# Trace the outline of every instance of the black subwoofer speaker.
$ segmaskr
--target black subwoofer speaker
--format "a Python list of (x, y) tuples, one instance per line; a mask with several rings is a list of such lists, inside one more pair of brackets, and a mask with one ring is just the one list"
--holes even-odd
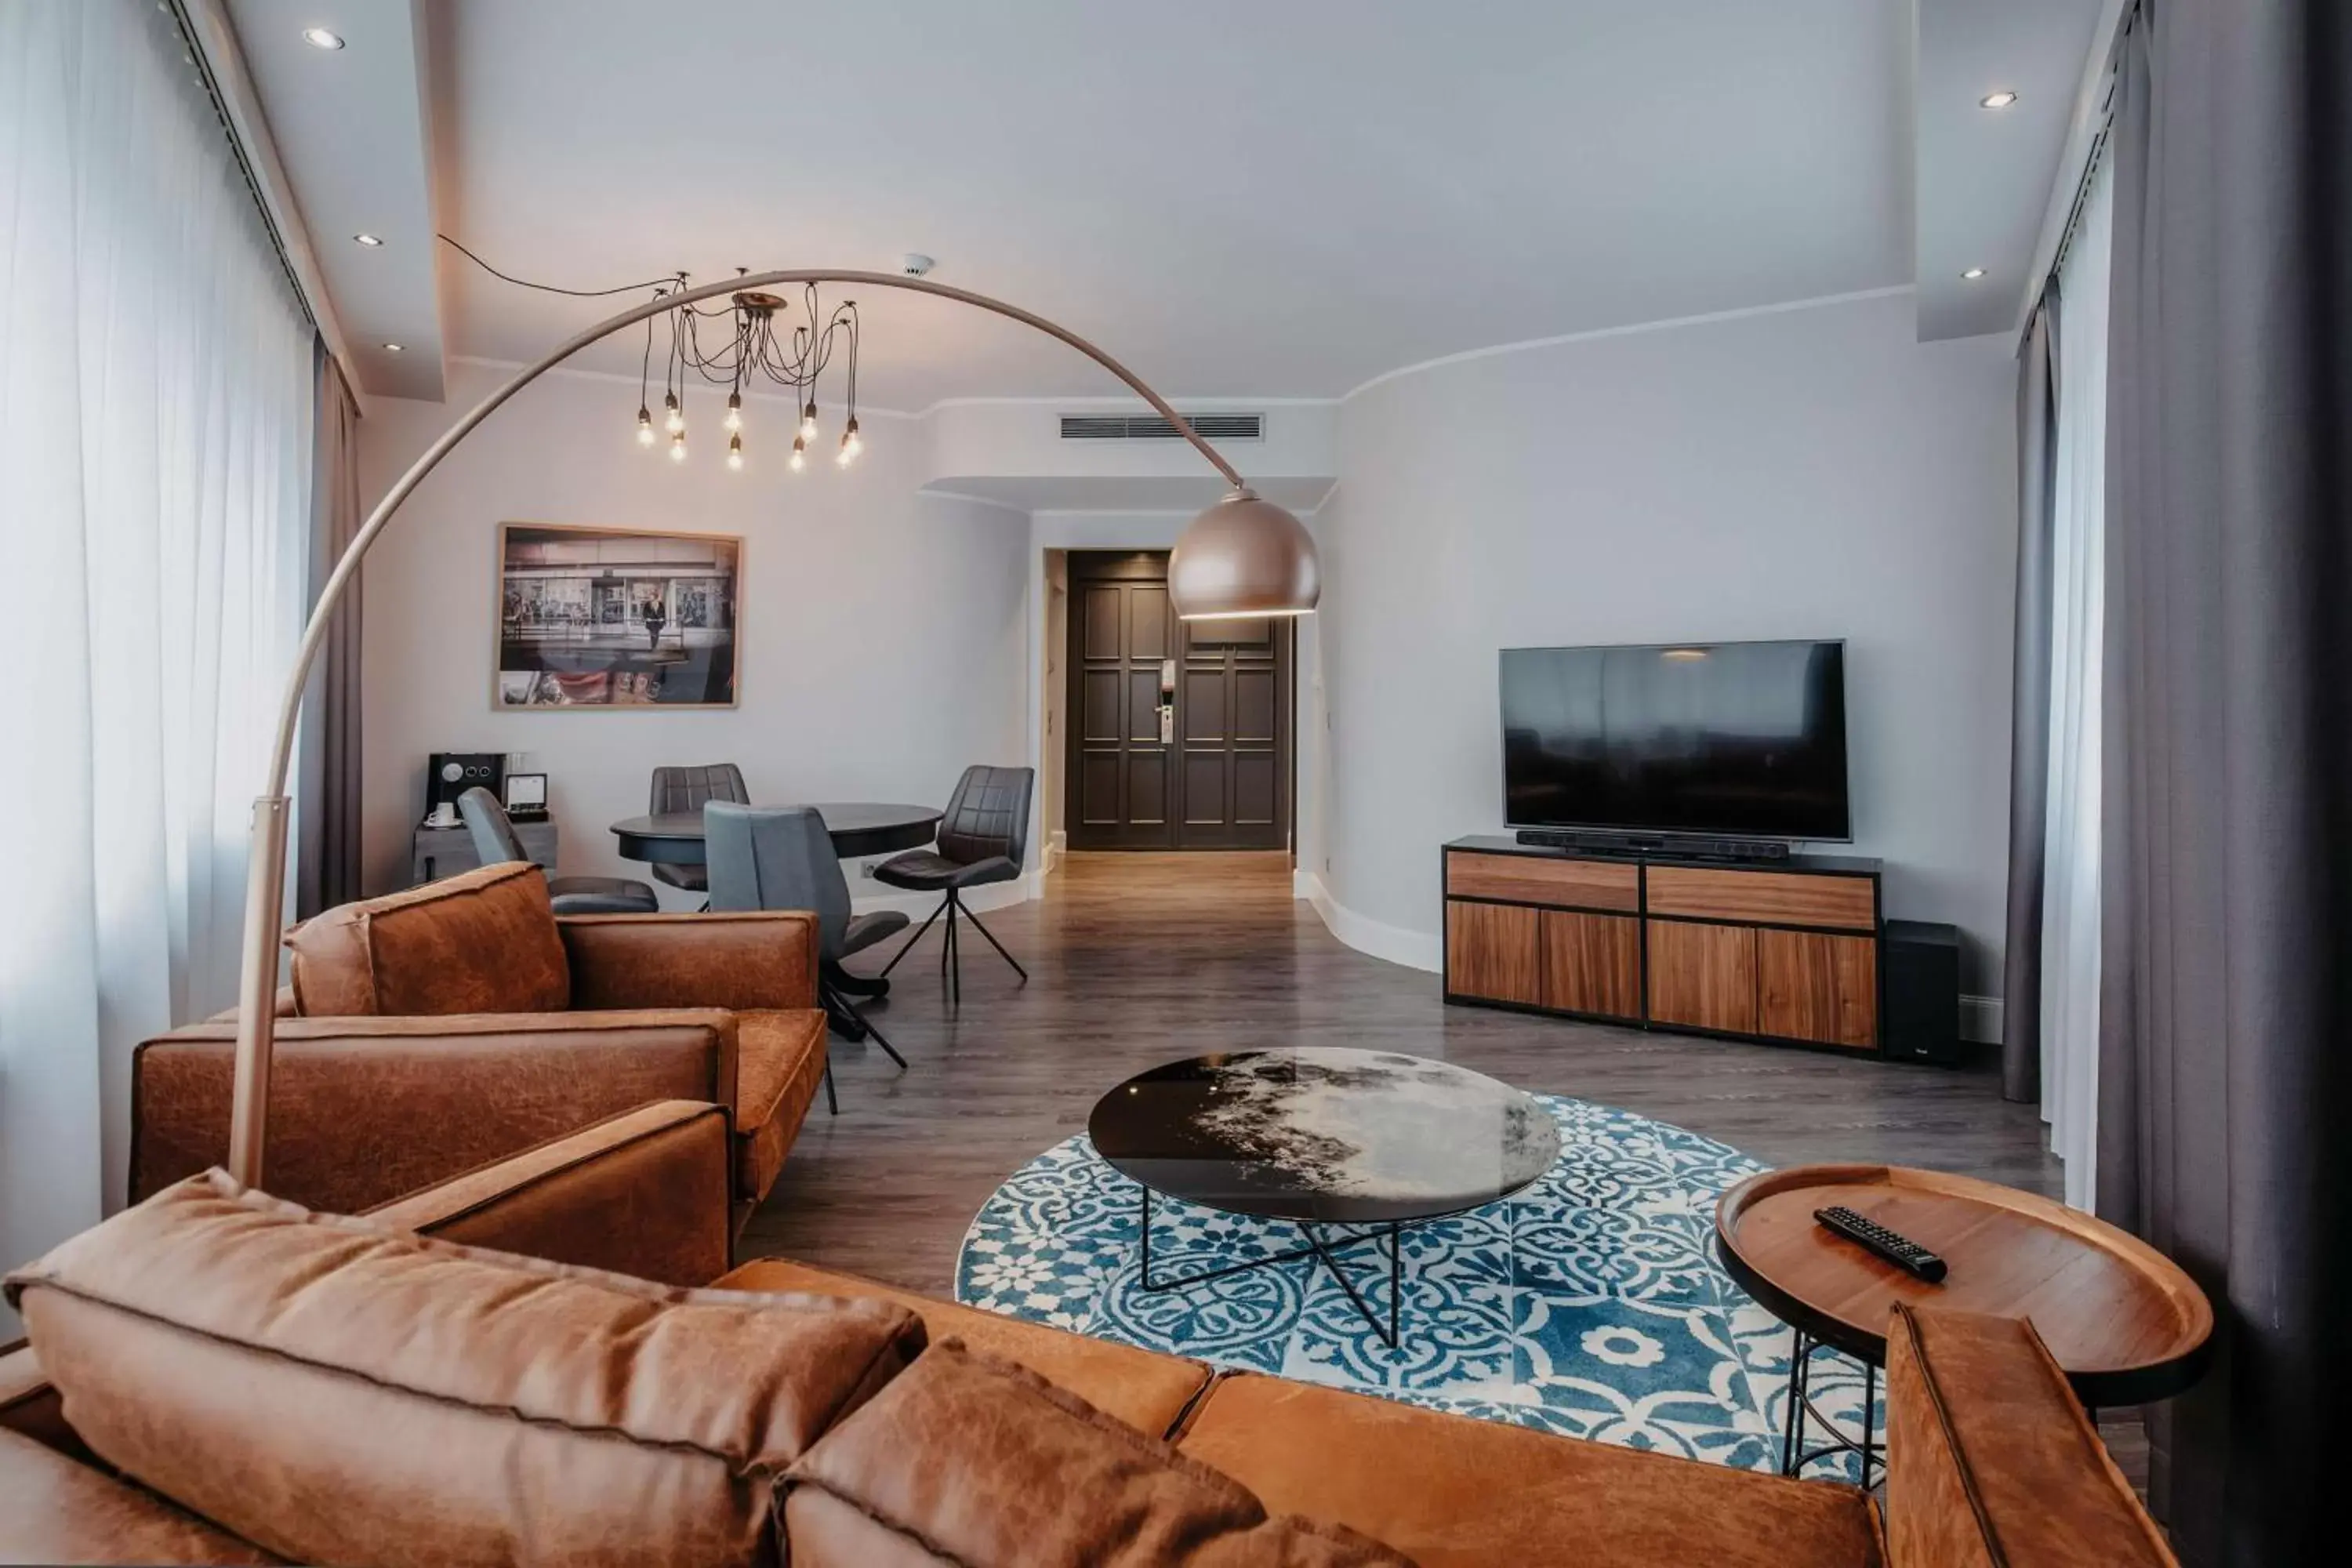
[(1960, 1058), (1959, 1008), (1959, 936), (1956, 926), (1908, 921), (1887, 921), (1883, 935), (1885, 986), (1883, 1033), (1885, 1054), (1898, 1059), (1941, 1065), (1954, 1065)]

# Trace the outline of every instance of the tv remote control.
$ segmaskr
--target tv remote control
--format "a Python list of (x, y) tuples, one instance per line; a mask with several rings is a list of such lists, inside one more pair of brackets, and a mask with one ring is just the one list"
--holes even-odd
[(1813, 1216), (1822, 1226), (1857, 1243), (1872, 1252), (1920, 1279), (1932, 1283), (1944, 1279), (1948, 1267), (1941, 1258), (1904, 1237), (1841, 1205), (1816, 1210)]

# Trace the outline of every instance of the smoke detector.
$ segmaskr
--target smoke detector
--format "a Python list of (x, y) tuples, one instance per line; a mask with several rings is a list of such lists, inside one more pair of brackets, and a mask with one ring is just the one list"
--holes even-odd
[(907, 253), (900, 259), (899, 269), (904, 276), (920, 278), (930, 272), (936, 264), (933, 258), (919, 253)]

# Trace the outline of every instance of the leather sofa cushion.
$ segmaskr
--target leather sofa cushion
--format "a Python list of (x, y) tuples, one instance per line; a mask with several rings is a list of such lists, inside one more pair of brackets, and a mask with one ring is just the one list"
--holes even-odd
[(1155, 1436), (1166, 1436), (1209, 1383), (1211, 1370), (1200, 1363), (1033, 1323), (900, 1290), (877, 1282), (772, 1258), (743, 1264), (717, 1282), (720, 1288), (752, 1290), (793, 1291), (892, 1300), (921, 1315), (932, 1342), (955, 1337), (971, 1350), (1020, 1364), (1128, 1426)]
[[(1245, 1488), (1124, 1425), (1014, 1363), (974, 1353), (950, 1339), (935, 1345), (870, 1402), (824, 1436), (786, 1472), (785, 1526), (793, 1568), (845, 1568), (894, 1556), (913, 1563), (942, 1561), (968, 1568), (1097, 1568), (1182, 1563), (1196, 1565), (1290, 1564), (1299, 1568), (1401, 1564), (1404, 1561), (1377, 1542), (1297, 1518), (1272, 1519)], [(818, 1501), (801, 1502), (804, 1489), (850, 1506), (864, 1521)]]
[(247, 1564), (278, 1563), (279, 1559), (188, 1515), (161, 1499), (14, 1432), (0, 1429), (0, 1563), (37, 1563)]
[(281, 1556), (321, 1563), (755, 1563), (774, 1560), (771, 1495), (775, 1478), (826, 1428), (894, 1377), (925, 1342), (920, 1319), (889, 1303), (688, 1289), (405, 1236), (361, 1219), (312, 1215), (211, 1173), (184, 1182), (71, 1239), (6, 1283), (72, 1425), (95, 1453), (158, 1493)]
[(556, 925), (544, 874), (534, 865), (517, 862), (484, 867), (404, 891), (327, 910), (289, 932), (297, 1008), (303, 1016), (371, 1015), (397, 1016), (562, 1011), (571, 1005), (567, 951)]
[(1790, 1479), (1573, 1438), (1272, 1377), (1241, 1374), (1221, 1378), (1187, 1424), (1179, 1447), (1250, 1488), (1268, 1508), (1341, 1522), (1389, 1543), (1427, 1568), (1511, 1563), (1516, 1568), (1652, 1568), (1664, 1563), (1706, 1568), (1865, 1568), (1878, 1562), (1872, 1513), (1862, 1492), (1847, 1486)]
[(2029, 1321), (1969, 1313), (1914, 1310), (1899, 1304), (1890, 1324), (1886, 1373), (1890, 1467), (1886, 1492), (1886, 1531), (1893, 1562), (1963, 1568), (2031, 1563), (2039, 1568), (2146, 1568), (2177, 1561), (2115, 1464), (2059, 1368)]
[(772, 1188), (824, 1077), (828, 1026), (822, 1011), (800, 1011), (737, 1014), (737, 1068), (734, 1102), (735, 1131), (738, 1136), (737, 1191), (753, 1203)]

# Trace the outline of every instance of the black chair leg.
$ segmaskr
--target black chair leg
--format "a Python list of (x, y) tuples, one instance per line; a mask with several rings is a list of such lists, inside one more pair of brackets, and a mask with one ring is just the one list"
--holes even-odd
[(887, 979), (891, 971), (907, 954), (947, 907), (947, 900), (943, 900), (901, 947), (879, 973), (877, 979)]
[(961, 906), (965, 921), (979, 931), (983, 937), (1017, 973), (1024, 984), (1028, 977), (1024, 969), (979, 920), (976, 914), (966, 906)]
[(962, 911), (961, 902), (950, 890), (945, 955), (949, 973), (951, 1006), (960, 1008), (960, 945), (958, 932), (958, 917)]
[(847, 998), (828, 984), (824, 990), (830, 1009), (835, 1009), (854, 1019), (863, 1034), (876, 1044), (903, 1070), (908, 1066), (906, 1060), (891, 1045), (878, 1028), (852, 1005)]
[(829, 1115), (838, 1115), (837, 1098), (828, 1041), (827, 1047), (827, 1057), (824, 1071), (824, 1085), (827, 1096)]

